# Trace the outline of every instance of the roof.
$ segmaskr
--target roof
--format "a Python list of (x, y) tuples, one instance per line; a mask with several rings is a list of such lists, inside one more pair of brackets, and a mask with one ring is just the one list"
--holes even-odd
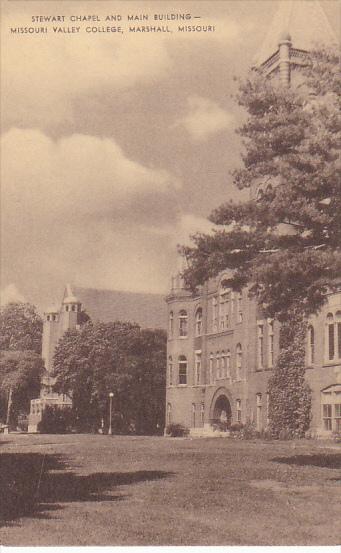
[(280, 36), (284, 33), (291, 36), (293, 48), (308, 51), (320, 44), (328, 45), (337, 44), (338, 41), (330, 24), (320, 1), (316, 0), (280, 0), (267, 34), (261, 47), (254, 58), (253, 63), (255, 66), (259, 66), (269, 59), (278, 49), (278, 44)]
[(76, 296), (74, 294), (72, 290), (71, 284), (67, 284), (65, 289), (62, 303), (64, 304), (69, 303), (80, 303), (80, 302)]

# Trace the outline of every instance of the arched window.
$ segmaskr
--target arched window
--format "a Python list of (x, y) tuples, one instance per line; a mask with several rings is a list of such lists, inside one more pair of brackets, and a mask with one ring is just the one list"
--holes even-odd
[(50, 315), (47, 315), (46, 318), (47, 321), (50, 321)]
[(214, 373), (214, 357), (212, 352), (210, 353), (209, 364), (209, 383), (212, 384), (213, 384), (214, 378), (213, 371)]
[(173, 338), (174, 332), (174, 316), (173, 311), (170, 311), (169, 316), (169, 338)]
[(201, 366), (201, 351), (196, 351), (195, 353), (195, 357), (194, 376), (194, 385), (198, 385), (200, 384)]
[(217, 352), (216, 355), (216, 377), (217, 379), (221, 379), (222, 378), (221, 369), (221, 362), (222, 360), (220, 352)]
[(326, 336), (327, 350), (326, 361), (332, 361), (337, 359), (341, 359), (341, 311), (336, 311), (335, 315), (331, 313), (328, 313), (326, 323)]
[(72, 311), (76, 311), (76, 305), (72, 305)]
[(243, 311), (242, 294), (241, 291), (238, 295), (237, 300), (237, 315), (238, 321), (240, 324), (243, 320)]
[(179, 314), (179, 336), (182, 337), (187, 337), (188, 331), (188, 318), (187, 313), (185, 310), (181, 310)]
[(205, 407), (204, 403), (201, 403), (200, 408), (200, 420), (201, 426), (204, 426), (204, 417)]
[(186, 385), (187, 383), (187, 361), (186, 356), (182, 355), (180, 356), (179, 357), (179, 366), (178, 364), (179, 370), (179, 384), (182, 385)]
[(218, 306), (217, 299), (218, 298), (214, 297), (212, 299), (212, 332), (216, 332), (218, 329)]
[(168, 361), (168, 380), (169, 386), (172, 386), (173, 384), (173, 363), (172, 356), (169, 356)]
[(333, 360), (335, 355), (335, 346), (334, 317), (332, 313), (328, 313), (326, 322), (327, 330), (327, 359), (329, 360)]
[(308, 365), (310, 365), (314, 364), (315, 360), (315, 333), (314, 328), (311, 324), (308, 328)]
[(171, 403), (168, 403), (167, 406), (167, 411), (166, 415), (167, 421), (167, 425), (170, 425), (172, 422), (172, 408)]
[(239, 380), (241, 379), (242, 365), (242, 347), (240, 343), (236, 345), (236, 379)]
[(69, 306), (67, 304), (65, 307), (66, 312), (70, 311), (69, 310)]
[(195, 321), (195, 332), (196, 336), (201, 336), (202, 334), (202, 309), (203, 308), (199, 307), (196, 312)]
[(272, 368), (274, 364), (274, 321), (269, 319), (268, 324), (268, 368)]
[(264, 365), (264, 325), (260, 322), (258, 325), (258, 369), (262, 369)]
[(230, 290), (228, 289), (226, 279), (221, 284), (220, 291), (219, 322), (219, 326), (220, 330), (225, 330), (229, 325), (230, 298)]

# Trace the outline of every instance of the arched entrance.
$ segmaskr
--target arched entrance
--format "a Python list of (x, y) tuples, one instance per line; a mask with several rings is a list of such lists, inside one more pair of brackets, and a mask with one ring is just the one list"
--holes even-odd
[(218, 425), (223, 429), (230, 428), (232, 415), (230, 402), (225, 394), (220, 394), (214, 401), (212, 416), (210, 423)]

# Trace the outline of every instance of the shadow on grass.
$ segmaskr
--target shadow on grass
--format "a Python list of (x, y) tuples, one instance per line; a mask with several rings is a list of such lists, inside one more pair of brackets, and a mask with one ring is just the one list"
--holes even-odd
[(115, 487), (122, 485), (130, 485), (146, 481), (162, 479), (173, 474), (168, 472), (160, 471), (146, 471), (103, 473), (94, 473), (87, 475), (78, 475), (68, 469), (67, 465), (61, 456), (52, 454), (46, 455), (35, 453), (5, 453), (0, 455), (0, 525), (7, 524), (19, 517), (49, 518), (48, 511), (59, 509), (60, 503), (69, 502), (81, 502), (118, 501), (123, 499), (123, 495), (115, 495), (111, 493)]
[(325, 468), (337, 469), (341, 468), (341, 454), (324, 454), (320, 454), (304, 455), (299, 455), (288, 457), (276, 457), (271, 460), (275, 462), (284, 463), (289, 465), (306, 466), (313, 466)]

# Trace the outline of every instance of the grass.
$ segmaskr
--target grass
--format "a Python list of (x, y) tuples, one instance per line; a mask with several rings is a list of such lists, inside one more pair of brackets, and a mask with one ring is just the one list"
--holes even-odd
[(131, 437), (84, 435), (10, 435), (0, 439), (0, 540), (3, 545), (17, 546), (82, 545), (337, 545), (340, 540), (340, 487), (341, 449), (323, 447), (318, 442), (247, 442), (220, 438), (210, 439), (178, 439), (155, 437)]

